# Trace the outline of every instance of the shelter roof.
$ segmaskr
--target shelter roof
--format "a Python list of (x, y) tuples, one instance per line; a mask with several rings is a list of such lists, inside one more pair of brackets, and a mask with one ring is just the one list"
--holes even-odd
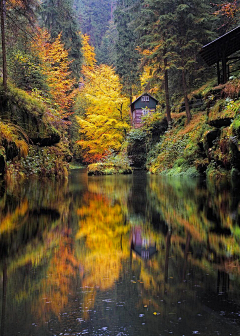
[(157, 105), (158, 104), (158, 100), (148, 93), (144, 93), (142, 94), (133, 101), (130, 106), (131, 106), (136, 102), (143, 96), (147, 95), (152, 98), (152, 99), (156, 101)]
[(214, 64), (224, 58), (222, 57), (227, 57), (239, 50), (240, 50), (240, 26), (239, 26), (234, 29), (218, 38), (210, 43), (202, 47), (200, 54), (201, 56), (204, 60), (209, 66)]

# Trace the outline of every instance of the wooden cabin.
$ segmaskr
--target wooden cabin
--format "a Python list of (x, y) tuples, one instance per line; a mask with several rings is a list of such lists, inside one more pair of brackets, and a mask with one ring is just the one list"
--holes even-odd
[(230, 56), (240, 50), (240, 26), (239, 26), (229, 32), (218, 38), (212, 42), (202, 47), (200, 54), (203, 59), (207, 64), (209, 66), (216, 64), (217, 68), (218, 84), (224, 84), (229, 80), (231, 67), (234, 62), (240, 61), (240, 57), (238, 53), (234, 56)]
[(158, 103), (158, 100), (153, 97), (149, 94), (148, 93), (144, 93), (135, 100), (134, 100), (130, 106), (131, 110), (132, 124), (135, 128), (138, 128), (142, 126), (142, 117), (150, 113), (152, 113), (156, 112), (156, 107)]

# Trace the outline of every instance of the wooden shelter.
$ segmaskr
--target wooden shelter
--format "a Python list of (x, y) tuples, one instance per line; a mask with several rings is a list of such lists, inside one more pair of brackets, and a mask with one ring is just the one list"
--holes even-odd
[(154, 113), (156, 111), (156, 107), (158, 103), (158, 100), (153, 97), (149, 94), (148, 93), (144, 93), (136, 99), (134, 100), (130, 106), (131, 110), (132, 121), (132, 125), (136, 128), (141, 127), (142, 125), (142, 117), (150, 113)]
[(228, 57), (240, 50), (240, 26), (239, 26), (208, 44), (202, 47), (200, 54), (206, 63), (210, 66), (217, 63), (217, 68), (218, 84), (222, 84), (227, 82), (229, 78), (230, 74), (229, 65), (233, 62), (240, 60), (240, 56), (232, 57)]

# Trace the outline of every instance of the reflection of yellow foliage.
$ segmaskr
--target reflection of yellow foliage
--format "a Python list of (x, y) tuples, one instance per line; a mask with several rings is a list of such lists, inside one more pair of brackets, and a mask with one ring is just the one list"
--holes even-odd
[(25, 200), (21, 203), (20, 207), (19, 205), (14, 212), (9, 212), (5, 215), (3, 219), (1, 219), (0, 226), (0, 234), (2, 234), (6, 232), (9, 232), (13, 230), (18, 227), (20, 218), (23, 217), (24, 217), (28, 210), (28, 202), (29, 201)]
[[(106, 290), (112, 287), (115, 281), (119, 278), (121, 267), (121, 261), (129, 255), (128, 247), (129, 243), (126, 235), (129, 230), (129, 226), (124, 225), (124, 218), (120, 204), (114, 203), (112, 204), (107, 198), (100, 195), (86, 194), (82, 207), (77, 211), (80, 216), (80, 227), (76, 237), (78, 239), (85, 238), (85, 243), (88, 248), (86, 255), (82, 261), (82, 265), (84, 269), (82, 276), (82, 286), (88, 288), (92, 288), (93, 292), (84, 297), (84, 306), (89, 308), (94, 304), (93, 299), (97, 287), (101, 290)], [(85, 310), (84, 317), (87, 318), (87, 313)]]

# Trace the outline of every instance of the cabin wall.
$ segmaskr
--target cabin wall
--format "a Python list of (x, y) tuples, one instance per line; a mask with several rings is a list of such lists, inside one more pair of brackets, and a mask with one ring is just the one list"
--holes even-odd
[[(137, 109), (133, 111), (133, 115), (132, 122), (134, 127), (137, 128), (141, 127), (142, 125), (142, 117), (144, 117), (144, 115), (142, 109)], [(149, 113), (153, 113), (155, 112), (155, 108), (150, 110), (149, 109)]]

